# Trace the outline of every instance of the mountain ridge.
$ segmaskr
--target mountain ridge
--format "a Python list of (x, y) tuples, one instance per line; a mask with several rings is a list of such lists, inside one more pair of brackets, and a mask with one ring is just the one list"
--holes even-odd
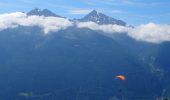
[(96, 23), (100, 25), (107, 24), (114, 24), (124, 26), (126, 26), (126, 22), (125, 22), (121, 20), (116, 19), (106, 15), (95, 10), (92, 11), (84, 17), (78, 20), (84, 22), (91, 21)]
[[(79, 19), (73, 19), (75, 20), (69, 19), (72, 21), (88, 22), (91, 21), (89, 22), (93, 22), (100, 25), (114, 24), (124, 26), (126, 26), (126, 22), (125, 22), (121, 20), (116, 19), (106, 15), (95, 10), (92, 10), (90, 13)], [(65, 18), (67, 17), (63, 17), (58, 15), (47, 9), (44, 9), (42, 10), (38, 8), (36, 8), (32, 10), (27, 13), (27, 15), (35, 15), (49, 17), (58, 17)]]
[[(62, 17), (58, 15), (57, 15), (51, 11), (47, 9), (44, 9), (42, 10), (38, 8), (36, 8), (32, 10), (27, 13), (27, 15), (35, 15), (49, 17)], [(63, 16), (63, 18), (64, 18), (64, 17)]]

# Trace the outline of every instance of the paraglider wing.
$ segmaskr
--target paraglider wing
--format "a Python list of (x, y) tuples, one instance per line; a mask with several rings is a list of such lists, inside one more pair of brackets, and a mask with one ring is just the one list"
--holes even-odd
[(126, 80), (126, 77), (122, 75), (119, 75), (115, 77), (123, 81)]

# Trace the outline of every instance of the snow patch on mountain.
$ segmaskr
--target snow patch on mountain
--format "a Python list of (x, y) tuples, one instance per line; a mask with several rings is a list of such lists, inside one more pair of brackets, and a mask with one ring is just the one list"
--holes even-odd
[(82, 18), (77, 21), (84, 22), (92, 22), (102, 25), (109, 24), (113, 24), (117, 25), (126, 26), (126, 23), (124, 21), (115, 19), (104, 14), (96, 11), (97, 10), (94, 10), (89, 13), (89, 14)]

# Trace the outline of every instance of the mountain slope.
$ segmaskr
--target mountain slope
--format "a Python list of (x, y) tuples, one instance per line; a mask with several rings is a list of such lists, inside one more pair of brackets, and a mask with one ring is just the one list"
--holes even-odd
[[(41, 98), (41, 100), (49, 100), (53, 99), (64, 100), (82, 100), (89, 97), (89, 100), (106, 100), (115, 96), (119, 97), (121, 95), (129, 99), (135, 95), (137, 97), (139, 96), (154, 97), (155, 94), (159, 94), (159, 92), (155, 91), (157, 84), (159, 85), (158, 80), (151, 74), (146, 65), (141, 64), (133, 53), (123, 47), (123, 46), (112, 39), (102, 35), (97, 32), (87, 29), (81, 29), (74, 27), (44, 36), (40, 28), (36, 27), (21, 27), (14, 29), (8, 29), (0, 32), (0, 48), (2, 56), (0, 66), (2, 66), (0, 69), (2, 74), (9, 76), (6, 78), (1, 77), (0, 88), (4, 90), (0, 97), (1, 99), (10, 100), (15, 98), (21, 100), (25, 99), (34, 100)], [(128, 81), (125, 85), (122, 81), (115, 79), (115, 76), (121, 74), (126, 75)], [(20, 95), (21, 92), (28, 93), (32, 92), (34, 96), (30, 96), (26, 97)], [(35, 96), (40, 94), (42, 97)]]
[(49, 16), (54, 17), (62, 17), (58, 15), (57, 15), (49, 10), (47, 9), (43, 9), (43, 10), (36, 8), (27, 13), (27, 15), (36, 15), (40, 16), (51, 17)]
[(91, 12), (83, 18), (78, 20), (82, 22), (87, 22), (91, 21), (101, 25), (106, 24), (114, 24), (119, 25), (126, 26), (126, 23), (124, 21), (118, 20), (103, 14), (98, 12), (95, 10), (94, 10)]

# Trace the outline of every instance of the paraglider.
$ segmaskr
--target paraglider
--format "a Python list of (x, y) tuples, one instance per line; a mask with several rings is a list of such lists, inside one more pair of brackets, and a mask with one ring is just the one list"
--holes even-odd
[(120, 75), (116, 76), (116, 78), (121, 80), (124, 81), (126, 80), (126, 77), (123, 75)]

